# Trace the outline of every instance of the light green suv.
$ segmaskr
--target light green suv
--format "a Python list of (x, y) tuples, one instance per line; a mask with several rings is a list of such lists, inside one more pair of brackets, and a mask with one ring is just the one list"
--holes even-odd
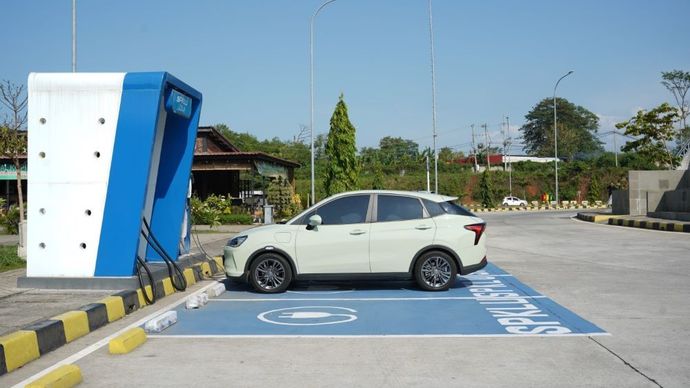
[(457, 274), (468, 274), (486, 266), (486, 222), (453, 202), (458, 198), (417, 192), (367, 190), (341, 193), (325, 199), (283, 224), (267, 225), (247, 230), (230, 240), (224, 250), (224, 265), (227, 276), (233, 280), (247, 281), (259, 292), (273, 293), (285, 291), (294, 279), (360, 279), (373, 278), (414, 279), (422, 289), (433, 291), (447, 290), (453, 283)]

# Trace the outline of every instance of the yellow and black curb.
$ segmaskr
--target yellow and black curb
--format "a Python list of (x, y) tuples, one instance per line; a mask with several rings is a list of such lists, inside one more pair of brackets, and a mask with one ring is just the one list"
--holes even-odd
[(623, 226), (657, 230), (690, 233), (690, 223), (668, 222), (647, 221), (641, 220), (628, 219), (616, 218), (618, 219), (611, 218), (608, 222), (609, 225)]
[(473, 212), (499, 212), (522, 211), (536, 211), (559, 210), (566, 210), (589, 209), (598, 209), (607, 208), (607, 205), (597, 205), (593, 206), (589, 205), (558, 206), (552, 206), (546, 205), (544, 206), (510, 207), (488, 208), (467, 208)]
[[(0, 337), (0, 376), (19, 368), (31, 361), (37, 359), (41, 356), (114, 321), (118, 320), (131, 313), (146, 306), (143, 291), (151, 296), (151, 287), (146, 285), (145, 289), (125, 290), (106, 297), (95, 303), (88, 304), (73, 311), (69, 311), (51, 318), (33, 323), (15, 332)], [(199, 281), (210, 278), (214, 275), (223, 272), (223, 265), (221, 256), (208, 260), (204, 260), (185, 269), (183, 273), (188, 285), (192, 285)], [(170, 278), (166, 277), (156, 282), (157, 299), (167, 296), (175, 292)], [(73, 373), (72, 369), (68, 370)]]
[(596, 214), (578, 213), (576, 217), (581, 220), (596, 223), (601, 223), (610, 225), (641, 228), (646, 229), (690, 233), (690, 223), (655, 221), (639, 220), (624, 218), (624, 216)]
[(620, 216), (616, 216), (609, 214), (602, 214), (582, 213), (578, 213), (576, 217), (577, 218), (584, 221), (596, 223), (608, 223), (610, 219), (614, 218), (618, 218)]

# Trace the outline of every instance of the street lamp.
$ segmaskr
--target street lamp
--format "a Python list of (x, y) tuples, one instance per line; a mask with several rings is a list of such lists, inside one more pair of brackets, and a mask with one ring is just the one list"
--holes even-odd
[(573, 73), (572, 70), (567, 73), (558, 79), (554, 87), (553, 101), (554, 117), (554, 149), (555, 161), (554, 159), (555, 167), (555, 191), (556, 207), (559, 203), (559, 194), (558, 171), (558, 158), (557, 135), (557, 122), (556, 99), (556, 91), (557, 87), (561, 80)]
[(76, 0), (72, 0), (72, 72), (76, 72), (76, 52), (77, 48), (76, 43), (77, 26), (76, 15)]
[(314, 152), (314, 74), (314, 51), (313, 47), (314, 35), (314, 21), (319, 12), (327, 5), (337, 0), (327, 0), (317, 8), (310, 19), (310, 127), (311, 149), (311, 204), (315, 204), (315, 195)]

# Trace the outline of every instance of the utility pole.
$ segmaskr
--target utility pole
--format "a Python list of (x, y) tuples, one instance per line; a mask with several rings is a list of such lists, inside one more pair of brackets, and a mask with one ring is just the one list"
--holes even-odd
[(505, 121), (502, 122), (503, 147), (503, 157), (504, 171), (508, 170), (507, 169), (507, 159), (506, 157), (507, 153), (506, 148), (507, 150), (507, 140), (506, 131), (505, 127), (503, 127), (505, 125)]
[(426, 178), (427, 188), (427, 192), (430, 193), (430, 175), (429, 160), (429, 156), (427, 153), (425, 160), (426, 158)]
[(490, 172), (490, 146), (487, 128), (487, 124), (485, 122), (482, 126), (484, 130), (485, 137), (486, 151), (487, 164), (487, 168)]
[(475, 173), (477, 173), (479, 168), (477, 158), (477, 149), (475, 143), (475, 133), (474, 129), (475, 125), (473, 124), (471, 125), (472, 135), (472, 146), (474, 161), (474, 165)]
[[(509, 192), (511, 197), (512, 195), (512, 159), (509, 155), (506, 157), (510, 158), (510, 160), (508, 164), (509, 170), (508, 168), (509, 174)], [(508, 142), (508, 154), (509, 154), (511, 145), (512, 145), (512, 140), (509, 135), (508, 138), (507, 136)], [(506, 116), (506, 124), (508, 135), (510, 130), (509, 121), (509, 116)]]
[(615, 129), (613, 131), (613, 143), (615, 159), (615, 167), (618, 167), (618, 149), (616, 139), (616, 135), (617, 133)]

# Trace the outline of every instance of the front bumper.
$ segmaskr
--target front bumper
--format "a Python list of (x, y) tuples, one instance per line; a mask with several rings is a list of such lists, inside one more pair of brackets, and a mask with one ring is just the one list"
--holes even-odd
[(240, 263), (236, 259), (235, 252), (235, 248), (224, 246), (223, 260), (225, 275), (232, 280), (246, 280), (246, 275), (244, 272), (244, 262)]

